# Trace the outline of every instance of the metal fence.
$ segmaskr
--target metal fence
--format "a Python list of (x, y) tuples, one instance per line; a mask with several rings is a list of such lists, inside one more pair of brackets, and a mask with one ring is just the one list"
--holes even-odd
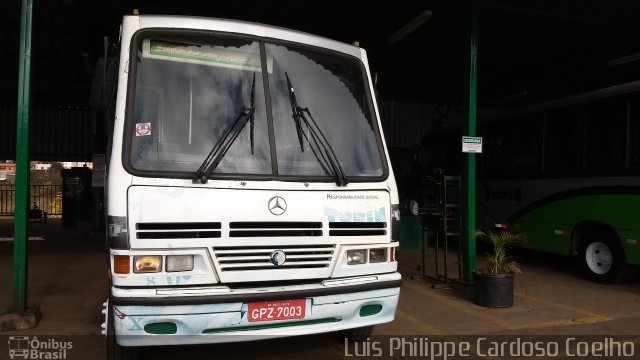
[[(62, 215), (62, 185), (30, 185), (29, 206), (30, 209), (39, 209), (47, 213), (48, 216), (58, 216)], [(15, 211), (15, 185), (0, 185), (0, 216), (13, 216)]]

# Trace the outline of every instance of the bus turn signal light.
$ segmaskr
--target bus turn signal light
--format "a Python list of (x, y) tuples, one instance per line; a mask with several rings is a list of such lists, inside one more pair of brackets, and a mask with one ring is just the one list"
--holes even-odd
[(130, 257), (128, 256), (116, 255), (114, 257), (114, 272), (117, 274), (128, 274), (130, 271)]

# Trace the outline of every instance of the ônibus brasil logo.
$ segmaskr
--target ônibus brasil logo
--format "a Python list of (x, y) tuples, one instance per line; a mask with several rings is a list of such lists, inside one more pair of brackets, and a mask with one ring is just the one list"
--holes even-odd
[(67, 351), (73, 348), (72, 341), (59, 341), (54, 339), (40, 340), (36, 337), (22, 336), (10, 336), (8, 341), (9, 357), (11, 360), (16, 359), (26, 359), (30, 360), (39, 359), (52, 359), (61, 360), (67, 358)]

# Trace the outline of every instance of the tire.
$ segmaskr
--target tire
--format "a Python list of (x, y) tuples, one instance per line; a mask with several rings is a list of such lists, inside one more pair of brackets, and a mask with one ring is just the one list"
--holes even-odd
[(373, 324), (369, 326), (361, 327), (345, 330), (338, 332), (339, 337), (346, 339), (349, 343), (358, 342), (366, 341), (369, 336), (370, 338), (374, 328)]
[(138, 349), (135, 347), (130, 347), (120, 346), (116, 341), (114, 325), (114, 318), (113, 307), (110, 305), (108, 305), (108, 313), (107, 318), (108, 322), (107, 329), (107, 360), (138, 360)]
[(616, 236), (609, 231), (596, 230), (585, 235), (580, 241), (579, 254), (585, 276), (589, 279), (595, 282), (608, 284), (621, 281), (624, 277), (626, 267), (626, 263), (623, 250), (619, 241)]

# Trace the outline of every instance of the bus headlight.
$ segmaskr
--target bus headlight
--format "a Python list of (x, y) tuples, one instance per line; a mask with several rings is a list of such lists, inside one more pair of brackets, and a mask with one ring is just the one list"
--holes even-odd
[(159, 272), (161, 268), (162, 264), (162, 256), (134, 256), (134, 273), (150, 273)]
[(192, 271), (194, 267), (194, 255), (168, 255), (166, 258), (166, 272)]
[(353, 250), (348, 250), (347, 253), (347, 264), (350, 265), (362, 264), (366, 263), (366, 255), (367, 249), (355, 249)]
[(386, 248), (374, 248), (369, 250), (369, 262), (372, 263), (386, 262), (387, 260), (387, 253)]

